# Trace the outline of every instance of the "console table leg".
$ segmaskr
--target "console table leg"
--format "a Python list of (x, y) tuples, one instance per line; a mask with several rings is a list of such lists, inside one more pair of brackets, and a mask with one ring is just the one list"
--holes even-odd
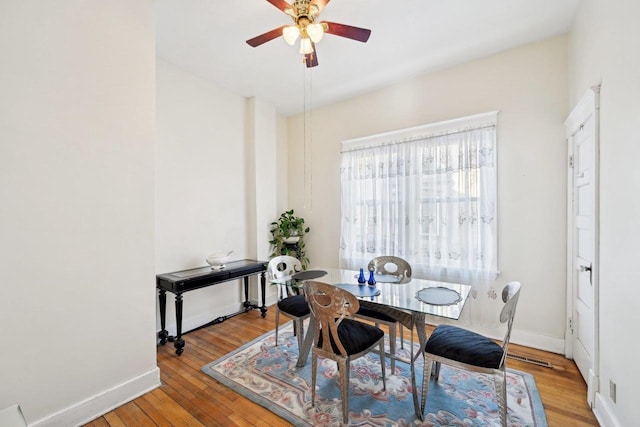
[(243, 282), (244, 286), (245, 300), (243, 304), (244, 308), (247, 309), (252, 307), (252, 305), (249, 299), (249, 277), (244, 277)]
[(160, 289), (159, 292), (159, 303), (161, 326), (161, 330), (158, 334), (158, 338), (160, 339), (160, 344), (165, 345), (168, 339), (168, 332), (166, 329), (166, 290)]
[(260, 276), (261, 290), (262, 302), (262, 306), (260, 307), (261, 315), (264, 319), (265, 318), (267, 313), (266, 300), (266, 274), (264, 271)]
[(185, 341), (181, 338), (182, 334), (182, 323), (183, 299), (182, 294), (178, 293), (175, 297), (176, 324), (176, 331), (177, 329), (174, 345), (176, 349), (176, 354), (181, 355), (184, 351)]

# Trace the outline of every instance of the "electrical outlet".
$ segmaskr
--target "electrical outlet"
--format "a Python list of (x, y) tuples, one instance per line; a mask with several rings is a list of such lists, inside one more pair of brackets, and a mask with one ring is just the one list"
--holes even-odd
[(609, 382), (610, 393), (610, 397), (614, 404), (615, 402), (616, 404), (616, 383), (611, 380)]

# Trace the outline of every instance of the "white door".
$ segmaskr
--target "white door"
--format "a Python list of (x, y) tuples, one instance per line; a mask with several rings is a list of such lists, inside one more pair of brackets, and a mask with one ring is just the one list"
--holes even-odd
[(598, 102), (599, 87), (589, 91), (572, 112), (565, 123), (567, 134), (569, 157), (568, 192), (568, 272), (567, 276), (568, 317), (566, 341), (567, 357), (573, 358), (588, 386), (587, 400), (592, 406), (595, 394), (598, 390), (598, 283), (597, 279), (598, 247)]

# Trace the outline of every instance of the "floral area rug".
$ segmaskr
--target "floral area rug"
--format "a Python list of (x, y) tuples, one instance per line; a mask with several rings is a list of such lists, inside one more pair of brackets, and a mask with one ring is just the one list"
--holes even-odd
[[(392, 372), (387, 358), (386, 392), (382, 388), (381, 371), (377, 354), (371, 353), (351, 362), (349, 389), (349, 426), (499, 426), (500, 422), (492, 377), (456, 369), (442, 365), (438, 383), (432, 377), (428, 397), (425, 420), (421, 421), (415, 416), (409, 365), (396, 361), (396, 372)], [(291, 322), (279, 329), (279, 345), (275, 347), (274, 330), (202, 368), (204, 372), (242, 395), (268, 409), (296, 426), (329, 426), (342, 425), (341, 399), (336, 364), (331, 360), (319, 359), (315, 408), (311, 406), (311, 355), (303, 368), (296, 368), (298, 349)], [(547, 427), (546, 418), (533, 377), (523, 372), (508, 370), (507, 379), (508, 401), (508, 427), (528, 426)], [(422, 378), (422, 357), (415, 367), (419, 386)], [(408, 351), (410, 345), (406, 340), (404, 351), (397, 346), (399, 352)]]

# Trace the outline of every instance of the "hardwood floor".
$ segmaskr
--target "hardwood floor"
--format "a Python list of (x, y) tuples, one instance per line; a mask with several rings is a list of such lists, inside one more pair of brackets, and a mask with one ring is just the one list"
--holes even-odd
[[(219, 324), (195, 331), (183, 336), (186, 342), (184, 353), (178, 358), (171, 343), (158, 347), (158, 365), (161, 371), (161, 386), (87, 424), (94, 427), (169, 426), (289, 426), (290, 424), (267, 410), (227, 388), (201, 371), (201, 367), (274, 328), (274, 311), (272, 306), (264, 320), (256, 310), (239, 315)], [(586, 402), (586, 386), (574, 363), (560, 355), (545, 352), (511, 344), (510, 353), (552, 363), (552, 369), (509, 358), (507, 367), (531, 373), (534, 377), (543, 402), (549, 426), (598, 426), (597, 422)], [(281, 315), (282, 323), (288, 319)]]

